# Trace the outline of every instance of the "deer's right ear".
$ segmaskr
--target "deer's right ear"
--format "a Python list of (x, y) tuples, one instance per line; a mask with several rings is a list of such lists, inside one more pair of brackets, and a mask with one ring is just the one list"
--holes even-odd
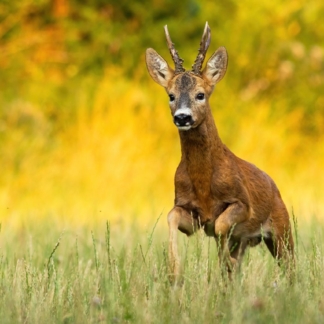
[(165, 60), (154, 50), (152, 48), (148, 48), (146, 51), (146, 62), (148, 70), (153, 80), (159, 84), (164, 87), (167, 87), (168, 83), (172, 78), (174, 74), (174, 72), (169, 66)]

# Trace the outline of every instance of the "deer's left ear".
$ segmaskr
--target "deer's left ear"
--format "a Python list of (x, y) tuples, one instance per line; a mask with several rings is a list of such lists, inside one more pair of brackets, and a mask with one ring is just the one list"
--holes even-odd
[(211, 57), (208, 61), (205, 68), (204, 69), (202, 74), (203, 76), (211, 86), (213, 86), (221, 80), (224, 76), (226, 72), (227, 68), (228, 56), (225, 47), (220, 47)]
[(172, 78), (174, 74), (174, 72), (169, 66), (165, 60), (154, 50), (150, 48), (146, 50), (146, 62), (148, 70), (153, 80), (159, 84), (164, 87), (167, 87), (168, 83)]

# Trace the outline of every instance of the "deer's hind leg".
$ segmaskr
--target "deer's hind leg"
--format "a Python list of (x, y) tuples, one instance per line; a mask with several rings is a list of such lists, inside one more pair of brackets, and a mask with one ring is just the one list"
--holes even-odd
[(280, 265), (283, 261), (289, 268), (294, 265), (294, 245), (291, 227), (288, 213), (284, 204), (281, 199), (278, 198), (276, 202), (275, 207), (272, 212), (271, 219), (271, 229), (267, 236), (264, 240), (267, 247), (273, 256), (274, 258), (278, 259)]
[(196, 219), (194, 219), (190, 213), (184, 209), (176, 206), (170, 211), (168, 215), (169, 235), (169, 258), (171, 274), (175, 280), (180, 274), (180, 264), (178, 252), (177, 235), (179, 230), (189, 236), (193, 234), (198, 228), (198, 223)]

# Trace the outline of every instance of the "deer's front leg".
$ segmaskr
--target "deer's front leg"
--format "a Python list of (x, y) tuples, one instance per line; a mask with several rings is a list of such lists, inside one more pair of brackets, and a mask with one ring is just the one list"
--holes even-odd
[(177, 236), (178, 230), (188, 235), (192, 235), (197, 229), (197, 220), (194, 220), (190, 213), (184, 209), (176, 206), (170, 211), (168, 215), (169, 235), (169, 260), (170, 264), (171, 272), (175, 279), (177, 278), (180, 273), (180, 264), (178, 252), (177, 241)]
[[(229, 205), (223, 213), (216, 219), (215, 224), (215, 230), (216, 240), (218, 244), (219, 258), (220, 262), (225, 262), (226, 267), (229, 272), (236, 266), (237, 260), (231, 256), (231, 252), (228, 245), (228, 240), (232, 230), (234, 230), (234, 226), (244, 221), (248, 218), (248, 210), (247, 206), (240, 201), (238, 201)], [(243, 248), (243, 254), (246, 246), (242, 246)]]

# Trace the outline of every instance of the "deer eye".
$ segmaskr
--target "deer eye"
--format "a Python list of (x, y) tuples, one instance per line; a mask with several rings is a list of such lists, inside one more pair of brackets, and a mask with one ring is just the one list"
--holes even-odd
[(169, 94), (170, 103), (171, 101), (172, 103), (175, 99), (175, 96), (173, 94)]
[(199, 93), (196, 95), (196, 99), (199, 100), (204, 100), (205, 96), (204, 93)]

